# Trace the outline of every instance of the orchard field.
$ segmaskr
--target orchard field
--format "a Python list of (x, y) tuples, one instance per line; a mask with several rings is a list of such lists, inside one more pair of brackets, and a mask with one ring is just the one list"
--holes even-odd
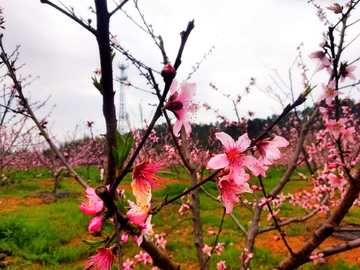
[[(81, 240), (93, 240), (97, 238), (89, 236), (86, 225), (91, 219), (80, 211), (78, 207), (83, 198), (83, 189), (71, 178), (65, 177), (59, 184), (57, 197), (52, 194), (54, 180), (49, 172), (45, 170), (31, 170), (27, 172), (18, 172), (9, 179), (2, 182), (0, 189), (0, 211), (1, 215), (0, 232), (1, 267), (8, 269), (50, 269), (83, 269), (88, 258), (94, 251), (86, 251), (87, 247)], [(180, 206), (184, 202), (180, 199), (153, 217), (152, 221), (156, 226), (155, 233), (167, 233), (166, 253), (173, 256), (173, 260), (181, 265), (183, 269), (198, 269), (196, 254), (193, 244), (193, 237), (189, 214), (182, 214), (178, 213)], [(240, 262), (238, 256), (241, 245), (245, 239), (243, 234), (237, 227), (233, 220), (227, 215), (224, 220), (218, 241), (225, 244), (220, 257), (215, 253), (210, 261), (211, 269), (215, 269), (217, 260), (226, 260), (228, 269), (237, 269)], [(288, 252), (281, 240), (273, 240), (278, 234), (271, 232), (266, 232), (257, 238), (254, 253), (255, 269), (272, 269)], [(305, 270), (325, 269), (356, 270), (360, 264), (359, 256), (360, 248), (328, 257), (325, 264), (314, 266), (312, 261), (298, 268)], [(218, 230), (222, 220), (223, 208), (201, 190), (200, 197), (201, 218), (205, 231)], [(325, 214), (317, 214), (315, 218), (306, 222), (296, 223), (285, 227), (288, 232), (287, 239), (292, 248), (300, 247), (309, 236), (311, 231), (325, 221)], [(151, 204), (156, 205), (168, 194), (170, 199), (189, 187), (189, 179), (185, 171), (180, 171), (180, 180), (175, 173), (162, 175), (168, 178), (159, 182), (167, 187), (155, 192)], [(296, 171), (293, 176), (294, 180), (283, 192), (302, 192), (310, 188), (309, 183), (299, 177), (298, 173), (307, 171), (303, 168)], [(269, 189), (275, 185), (284, 172), (284, 168), (279, 167), (268, 172), (264, 186)], [(354, 208), (346, 216), (342, 223), (360, 229), (360, 208)], [(287, 202), (281, 206), (282, 217), (286, 219), (303, 216), (307, 212), (300, 208), (293, 210)], [(360, 233), (353, 232), (353, 234), (335, 234), (324, 242), (324, 246), (343, 243), (347, 239), (357, 238)], [(243, 225), (248, 228), (246, 220), (250, 219), (251, 214), (246, 207), (239, 205), (234, 209), (233, 213)], [(124, 249), (124, 256), (134, 257), (141, 251), (134, 242)], [(126, 178), (118, 189), (125, 189), (126, 197), (133, 199), (130, 185), (131, 179)], [(203, 187), (214, 196), (218, 195), (216, 184), (210, 181)], [(91, 179), (96, 179), (89, 185), (95, 187), (100, 179), (98, 169), (94, 168), (90, 172)], [(109, 222), (104, 225), (103, 230), (104, 235), (110, 235), (113, 224)], [(216, 237), (206, 233), (205, 238), (205, 244), (212, 245)], [(137, 269), (151, 269), (150, 265), (137, 262)], [(269, 222), (263, 216), (260, 228), (268, 226)], [(75, 169), (79, 174), (85, 177), (87, 173), (85, 169)]]

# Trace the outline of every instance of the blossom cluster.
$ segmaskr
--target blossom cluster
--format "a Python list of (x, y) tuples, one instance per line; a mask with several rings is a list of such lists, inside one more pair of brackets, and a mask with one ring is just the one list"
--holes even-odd
[(236, 142), (227, 134), (223, 132), (215, 134), (224, 146), (225, 153), (217, 155), (211, 158), (207, 165), (207, 169), (225, 169), (221, 176), (219, 178), (217, 183), (220, 191), (220, 196), (226, 208), (226, 213), (231, 213), (235, 202), (239, 202), (238, 195), (245, 192), (251, 193), (252, 191), (247, 182), (250, 178), (250, 175), (246, 172), (246, 168), (255, 176), (261, 175), (266, 176), (265, 171), (269, 168), (266, 166), (271, 164), (280, 157), (280, 152), (278, 148), (285, 147), (288, 145), (288, 141), (282, 137), (277, 136), (272, 140), (267, 139), (257, 142), (254, 147), (259, 153), (259, 159), (247, 153), (250, 149), (251, 141), (246, 133), (238, 138)]

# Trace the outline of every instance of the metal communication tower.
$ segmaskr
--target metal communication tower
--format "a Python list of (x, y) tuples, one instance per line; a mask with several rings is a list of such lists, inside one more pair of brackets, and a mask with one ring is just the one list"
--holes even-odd
[(126, 74), (125, 75), (125, 70), (129, 67), (122, 64), (118, 66), (121, 71), (121, 76), (118, 78), (120, 82), (120, 95), (119, 112), (118, 125), (118, 129), (121, 134), (123, 134), (127, 133), (127, 129), (128, 115), (126, 112), (126, 108), (125, 89), (125, 83), (128, 78)]

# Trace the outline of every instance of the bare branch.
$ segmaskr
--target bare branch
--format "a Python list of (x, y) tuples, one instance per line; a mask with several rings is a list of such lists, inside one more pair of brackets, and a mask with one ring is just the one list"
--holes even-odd
[(110, 17), (112, 16), (125, 5), (128, 1), (129, 0), (123, 0), (121, 4), (116, 7), (112, 12), (111, 11), (109, 15)]
[[(328, 200), (330, 198), (330, 194), (328, 193), (317, 208), (313, 211), (307, 215), (301, 218), (292, 218), (283, 222), (278, 223), (279, 226), (281, 227), (294, 223), (304, 222), (312, 217), (320, 211), (320, 206), (324, 205)], [(265, 228), (259, 229), (259, 234), (267, 232), (277, 228), (274, 226), (270, 226)]]

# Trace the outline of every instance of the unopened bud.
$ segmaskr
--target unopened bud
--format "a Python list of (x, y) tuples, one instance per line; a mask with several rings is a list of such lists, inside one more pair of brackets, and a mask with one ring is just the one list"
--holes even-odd
[(167, 64), (163, 69), (161, 72), (161, 75), (164, 79), (164, 81), (171, 80), (174, 78), (175, 78), (176, 74), (176, 70), (170, 65), (172, 64)]
[(273, 238), (272, 236), (273, 240), (277, 241), (281, 239), (280, 238), (279, 236), (273, 236)]

